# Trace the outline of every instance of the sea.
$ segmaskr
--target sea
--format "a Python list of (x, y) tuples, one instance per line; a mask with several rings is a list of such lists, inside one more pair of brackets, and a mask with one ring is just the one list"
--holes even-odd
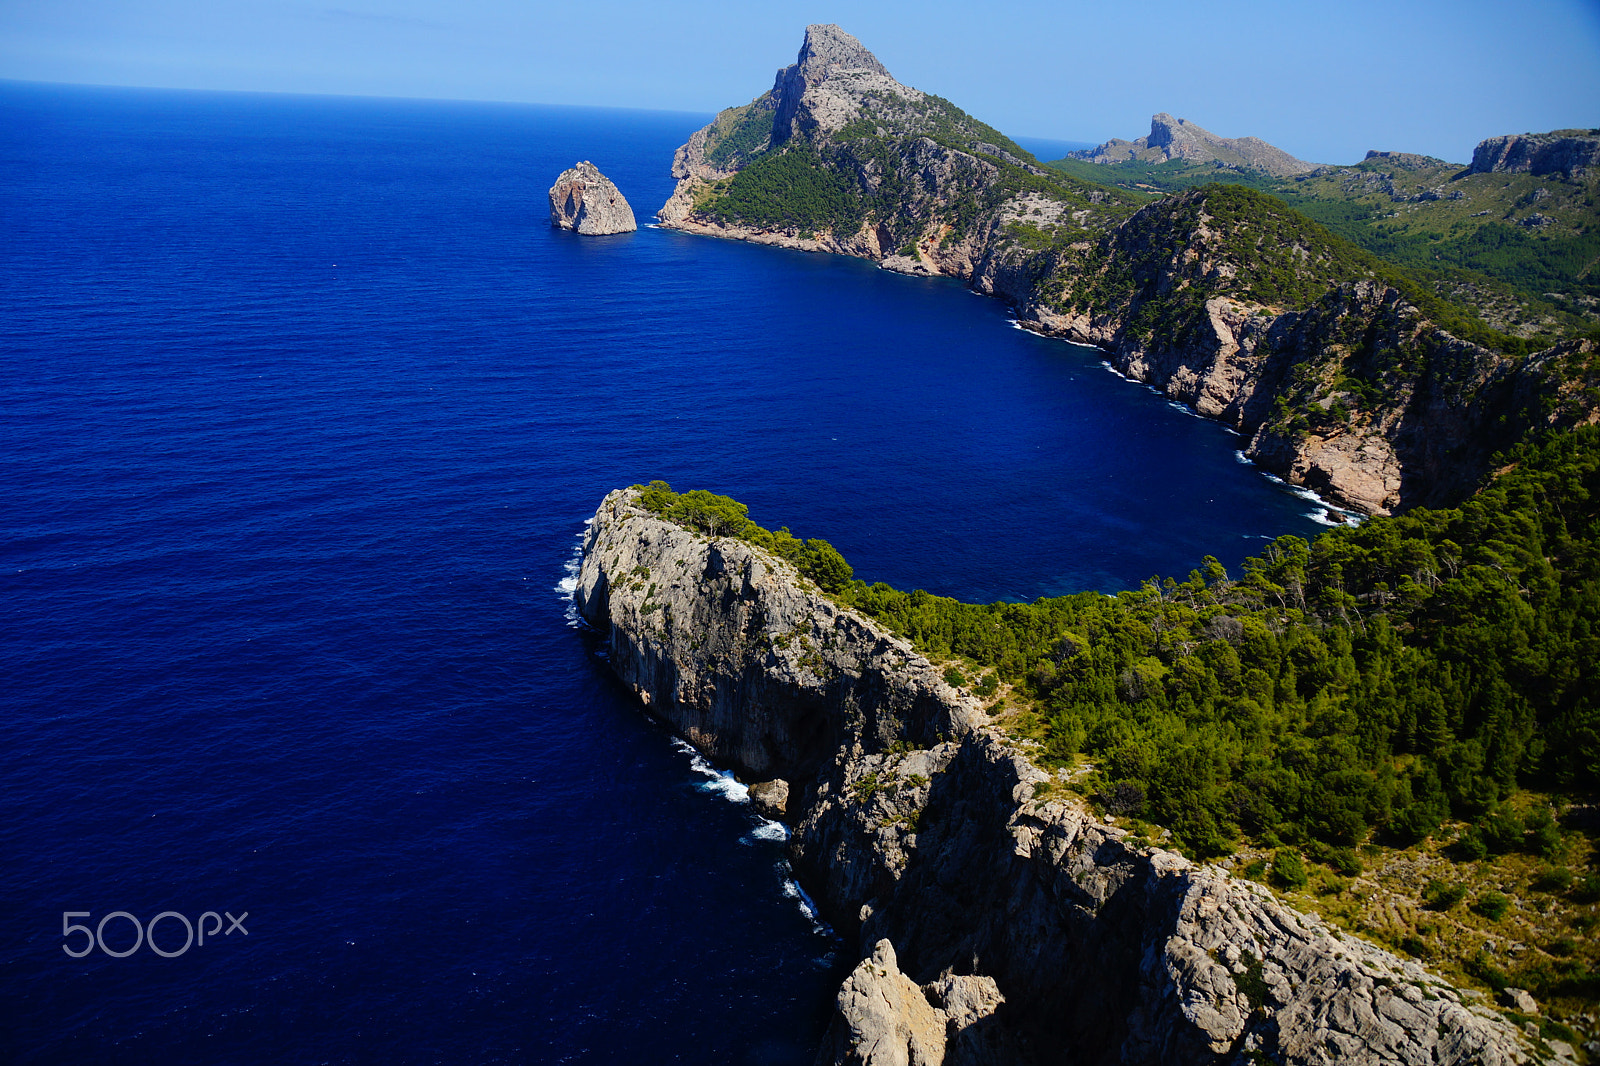
[[(695, 755), (617, 685), (571, 607), (575, 554), (587, 521), (608, 490), (657, 478), (740, 498), (758, 523), (832, 541), (863, 578), (983, 602), (1133, 587), (1152, 575), (1186, 576), (1209, 553), (1233, 568), (1271, 537), (1320, 531), (1326, 510), (1243, 461), (1237, 436), (1107, 369), (1100, 353), (1016, 329), (1013, 309), (951, 281), (900, 277), (862, 261), (679, 234), (649, 224), (671, 190), (672, 153), (709, 115), (551, 106), (95, 88), (0, 82), (0, 679), (0, 1061), (19, 1063), (809, 1063), (856, 945), (823, 921), (788, 867), (783, 828), (755, 816), (742, 785)], [(545, 192), (560, 171), (587, 158), (618, 183), (643, 223), (638, 233), (593, 239), (551, 229)]]

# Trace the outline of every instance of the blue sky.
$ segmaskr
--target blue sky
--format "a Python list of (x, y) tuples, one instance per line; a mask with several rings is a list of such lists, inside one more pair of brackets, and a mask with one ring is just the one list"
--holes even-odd
[(1369, 148), (1418, 151), (1461, 161), (1487, 135), (1600, 124), (1600, 0), (1354, 0), (1312, 5), (1280, 0), (976, 3), (971, 0), (862, 0), (805, 4), (494, 0), (0, 0), (0, 78), (101, 84), (518, 101), (708, 111), (746, 101), (770, 85), (775, 68), (793, 61), (806, 23), (835, 21), (864, 41), (902, 82), (939, 94), (1012, 135), (1091, 141), (1143, 135), (1155, 111), (1167, 111), (1227, 136), (1256, 135), (1313, 162), (1353, 162)]

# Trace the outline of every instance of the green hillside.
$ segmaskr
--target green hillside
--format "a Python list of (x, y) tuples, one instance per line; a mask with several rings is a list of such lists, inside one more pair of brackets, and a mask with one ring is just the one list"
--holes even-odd
[(1340, 236), (1397, 265), (1406, 267), (1439, 295), (1468, 307), (1500, 331), (1524, 337), (1557, 337), (1591, 329), (1600, 319), (1600, 177), (1498, 173), (1470, 174), (1465, 167), (1418, 155), (1372, 159), (1352, 167), (1329, 167), (1293, 178), (1278, 178), (1256, 171), (1184, 162), (1101, 164), (1066, 158), (1048, 166), (1087, 181), (1098, 181), (1150, 199), (1220, 181), (1268, 192)]

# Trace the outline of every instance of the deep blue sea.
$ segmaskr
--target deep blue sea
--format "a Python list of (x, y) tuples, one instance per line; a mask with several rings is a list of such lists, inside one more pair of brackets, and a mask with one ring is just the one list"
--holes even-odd
[(0, 1060), (27, 1063), (808, 1062), (851, 947), (811, 920), (788, 877), (780, 835), (625, 697), (571, 621), (563, 583), (584, 523), (608, 489), (654, 478), (737, 496), (761, 523), (831, 540), (866, 578), (980, 600), (1127, 587), (1154, 573), (1184, 575), (1208, 552), (1234, 566), (1266, 536), (1315, 533), (1314, 506), (1237, 459), (1238, 439), (1103, 369), (1098, 354), (1013, 329), (1007, 307), (948, 282), (898, 277), (859, 261), (645, 230), (586, 239), (550, 229), (544, 192), (560, 170), (588, 158), (617, 181), (644, 221), (669, 195), (671, 153), (707, 116), (530, 106), (0, 85), (0, 576), (0, 1027)]

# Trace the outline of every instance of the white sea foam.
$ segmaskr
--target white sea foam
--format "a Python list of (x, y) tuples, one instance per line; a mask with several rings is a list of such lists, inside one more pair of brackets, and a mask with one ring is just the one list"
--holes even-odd
[(1251, 465), (1252, 461), (1248, 458), (1243, 450), (1235, 450), (1234, 455), (1237, 462), (1246, 465)]
[[(819, 910), (811, 898), (791, 875), (783, 881), (783, 894), (787, 897), (795, 900), (802, 914), (812, 923), (813, 931), (820, 935), (832, 937), (834, 931), (821, 919)], [(786, 862), (781, 867), (787, 873), (789, 869)]]
[(575, 596), (583, 555), (583, 545), (588, 531), (594, 520), (592, 516), (584, 522), (584, 530), (575, 536), (576, 543), (570, 555), (563, 565), (564, 575), (553, 589), (558, 593), (558, 597), (567, 603), (564, 615), (568, 627), (576, 629), (588, 628), (586, 623), (579, 614), (576, 605)]
[(1168, 406), (1185, 414), (1195, 418), (1204, 419), (1194, 408), (1187, 404), (1176, 401), (1168, 400)]
[(782, 823), (774, 821), (765, 821), (750, 832), (747, 836), (754, 841), (782, 842), (789, 838), (789, 831)]
[(673, 746), (689, 755), (691, 768), (707, 779), (696, 787), (702, 791), (717, 794), (735, 804), (746, 804), (750, 802), (747, 786), (739, 782), (732, 772), (717, 769), (687, 742), (679, 738), (673, 738)]

